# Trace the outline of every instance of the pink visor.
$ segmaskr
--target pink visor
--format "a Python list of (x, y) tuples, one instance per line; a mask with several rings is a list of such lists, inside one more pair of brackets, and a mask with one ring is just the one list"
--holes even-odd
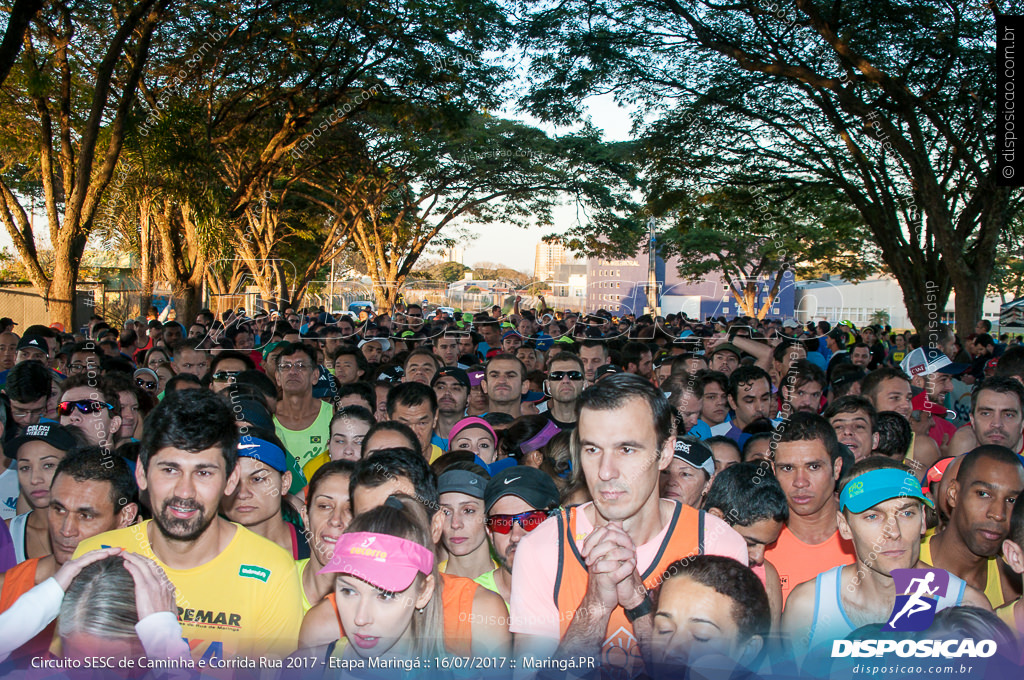
[(484, 419), (475, 416), (471, 416), (462, 419), (454, 424), (451, 429), (448, 438), (451, 443), (461, 431), (474, 427), (484, 429), (491, 435), (492, 439), (496, 444), (498, 439), (495, 431), (491, 425)]
[(417, 573), (431, 575), (434, 564), (434, 555), (430, 550), (414, 542), (394, 536), (379, 533), (357, 532), (342, 535), (337, 543), (332, 557), (327, 566), (320, 570), (318, 574), (339, 573), (354, 576), (386, 592), (400, 592), (406, 590), (413, 582)]

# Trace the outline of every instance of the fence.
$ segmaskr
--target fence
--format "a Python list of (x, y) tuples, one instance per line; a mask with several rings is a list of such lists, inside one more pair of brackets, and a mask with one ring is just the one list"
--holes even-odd
[[(33, 285), (19, 282), (0, 282), (0, 317), (10, 317), (17, 325), (16, 330), (20, 335), (27, 326), (35, 324), (50, 325), (51, 319), (45, 301)], [(94, 287), (81, 287), (76, 291), (75, 302), (77, 318), (84, 323), (92, 313), (95, 306)]]

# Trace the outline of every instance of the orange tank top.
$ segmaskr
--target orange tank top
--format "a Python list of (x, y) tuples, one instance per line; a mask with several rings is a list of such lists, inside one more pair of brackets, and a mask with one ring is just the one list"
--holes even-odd
[(786, 525), (782, 530), (777, 541), (766, 549), (764, 558), (775, 566), (779, 574), (784, 605), (792, 589), (801, 583), (815, 579), (818, 575), (835, 567), (853, 564), (856, 559), (852, 543), (842, 538), (837, 530), (831, 537), (822, 543), (815, 545), (806, 544), (796, 537)]
[[(441, 588), (443, 619), (443, 640), (446, 651), (455, 656), (472, 656), (472, 620), (473, 602), (479, 584), (468, 578), (448, 575), (441, 573)], [(336, 599), (336, 593), (332, 591), (326, 596), (334, 609), (341, 637), (345, 636)]]
[[(3, 586), (0, 590), (0, 612), (6, 611), (14, 604), (16, 600), (36, 585), (36, 571), (40, 558), (33, 558), (19, 564), (4, 572)], [(46, 655), (55, 635), (56, 625), (56, 619), (36, 636), (13, 653), (11, 658), (18, 659)]]
[[(586, 593), (589, 577), (585, 562), (576, 544), (577, 506), (562, 510), (557, 516), (559, 535), (558, 565), (553, 595), (560, 614), (560, 634), (563, 639)], [(672, 562), (704, 553), (704, 513), (689, 506), (677, 503), (662, 543), (653, 562), (641, 575), (645, 587), (651, 592), (660, 584), (662, 577)], [(612, 611), (601, 651), (601, 665), (616, 677), (623, 673), (632, 678), (643, 669), (642, 656), (631, 626), (622, 607), (618, 606)]]

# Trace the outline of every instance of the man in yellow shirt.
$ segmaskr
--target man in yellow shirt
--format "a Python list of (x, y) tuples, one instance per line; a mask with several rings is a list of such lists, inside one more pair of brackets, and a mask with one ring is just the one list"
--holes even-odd
[(153, 559), (163, 568), (177, 592), (178, 618), (196, 662), (246, 657), (284, 656), (295, 650), (302, 616), (301, 588), (291, 556), (278, 545), (218, 516), (220, 501), (238, 485), (237, 451), (238, 435), (232, 411), (225, 401), (208, 391), (191, 390), (169, 394), (149, 416), (135, 475), (140, 489), (148, 491), (154, 518), (137, 525), (105, 533), (80, 542), (75, 557), (102, 546), (120, 547)]
[(964, 455), (955, 479), (947, 490), (947, 500), (951, 510), (948, 524), (942, 532), (923, 538), (921, 546), (921, 560), (953, 573), (987, 596), (994, 609), (1020, 596), (1020, 584), (1007, 576), (999, 556), (1005, 540), (1009, 536), (1011, 511), (1024, 492), (1024, 469), (1017, 454), (1002, 446), (985, 444)]

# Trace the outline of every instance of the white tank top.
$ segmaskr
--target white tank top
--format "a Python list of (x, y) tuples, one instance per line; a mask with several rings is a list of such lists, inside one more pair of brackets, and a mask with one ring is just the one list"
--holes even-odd
[[(815, 607), (809, 637), (809, 650), (821, 645), (831, 646), (832, 641), (847, 638), (857, 627), (850, 620), (842, 606), (841, 595), (841, 581), (840, 574), (843, 566), (838, 566), (818, 575), (815, 582)], [(948, 592), (936, 601), (936, 611), (961, 605), (967, 583), (950, 572)]]
[(23, 562), (27, 559), (26, 550), (26, 532), (28, 513), (24, 513), (14, 517), (11, 521), (9, 528), (13, 541), (13, 545), (16, 559), (19, 564)]

